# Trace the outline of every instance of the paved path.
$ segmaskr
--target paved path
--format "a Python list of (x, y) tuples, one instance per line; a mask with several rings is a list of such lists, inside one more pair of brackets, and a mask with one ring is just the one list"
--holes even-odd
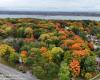
[[(27, 72), (26, 74), (25, 72), (25, 74), (18, 71), (10, 67), (6, 66), (2, 64), (0, 64), (0, 80), (39, 80), (35, 78), (37, 77), (34, 77)], [(3, 79), (6, 78), (8, 79)]]

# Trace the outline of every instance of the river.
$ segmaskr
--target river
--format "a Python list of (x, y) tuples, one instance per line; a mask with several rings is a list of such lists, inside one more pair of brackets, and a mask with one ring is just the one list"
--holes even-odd
[(88, 16), (62, 16), (64, 15), (51, 16), (47, 15), (49, 16), (41, 15), (24, 15), (20, 14), (22, 15), (16, 15), (18, 14), (15, 15), (11, 14), (13, 15), (9, 14), (0, 14), (0, 18), (31, 18), (44, 19), (49, 19), (62, 20), (91, 20), (100, 21), (100, 17)]

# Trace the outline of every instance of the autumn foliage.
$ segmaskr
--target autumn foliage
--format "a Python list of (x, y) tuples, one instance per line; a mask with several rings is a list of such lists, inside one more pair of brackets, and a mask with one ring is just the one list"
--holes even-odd
[(74, 77), (79, 76), (80, 72), (80, 64), (78, 60), (74, 59), (73, 59), (70, 64), (70, 67), (73, 74), (71, 75)]
[(40, 50), (41, 53), (43, 53), (47, 52), (47, 48), (45, 47), (41, 47)]
[(94, 50), (94, 47), (92, 43), (90, 42), (89, 41), (88, 46), (91, 50)]
[[(22, 18), (20, 19), (6, 19), (8, 20), (2, 19), (0, 21), (0, 39), (1, 37), (0, 44), (0, 56), (6, 58), (7, 62), (11, 60), (13, 64), (16, 64), (16, 61), (19, 65), (21, 61), (23, 66), (28, 67), (34, 76), (35, 75), (38, 79), (43, 80), (69, 80), (74, 79), (80, 80), (80, 77), (84, 78), (91, 74), (85, 74), (88, 73), (94, 73), (96, 72), (95, 65), (96, 60), (95, 58), (96, 56), (93, 51), (94, 49), (94, 47), (92, 43), (87, 41), (85, 33), (87, 34), (91, 32), (92, 26), (91, 28), (92, 22), (91, 24), (87, 21), (83, 21), (57, 20), (50, 20), (30, 19)], [(100, 21), (99, 24), (97, 25), (100, 25)], [(15, 50), (16, 48), (16, 52)]]
[(73, 52), (73, 56), (76, 57), (84, 57), (88, 55), (89, 55), (88, 51), (84, 50), (74, 50)]
[(22, 50), (24, 51), (21, 51), (21, 56), (25, 57), (26, 55), (27, 57), (28, 53), (26, 50)]

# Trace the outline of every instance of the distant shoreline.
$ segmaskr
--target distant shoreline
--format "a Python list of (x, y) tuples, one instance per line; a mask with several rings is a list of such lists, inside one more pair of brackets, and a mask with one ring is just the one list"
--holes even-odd
[(98, 12), (47, 12), (37, 11), (31, 12), (33, 11), (0, 11), (0, 15), (5, 15), (3, 14), (10, 15), (36, 15), (49, 16), (62, 16), (60, 15), (65, 16), (87, 16), (96, 17), (100, 17), (100, 13)]
[(94, 13), (91, 13), (91, 16), (89, 12), (86, 16), (86, 13), (82, 13), (82, 14), (78, 12), (79, 13), (71, 13), (63, 12), (65, 13), (61, 12), (24, 12), (26, 11), (22, 12), (24, 11), (20, 12), (14, 12), (16, 11), (13, 12), (9, 11), (11, 12), (5, 11), (7, 12), (3, 11), (4, 12), (0, 12), (0, 19), (9, 18), (30, 18), (39, 19), (54, 20), (89, 20), (96, 21), (100, 21), (100, 14), (99, 13), (95, 13), (95, 16)]

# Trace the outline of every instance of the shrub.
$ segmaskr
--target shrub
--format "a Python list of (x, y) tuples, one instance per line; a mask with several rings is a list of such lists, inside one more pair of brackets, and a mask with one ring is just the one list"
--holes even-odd
[(73, 57), (72, 58), (72, 53), (70, 51), (66, 51), (65, 53), (64, 51), (64, 58), (63, 56), (64, 60), (65, 61), (69, 64)]
[(40, 66), (33, 66), (32, 71), (33, 74), (39, 79), (44, 80), (45, 76), (45, 72), (43, 68)]
[(79, 36), (84, 40), (87, 40), (86, 34), (84, 32), (80, 32)]
[(88, 80), (90, 80), (92, 78), (92, 74), (90, 73), (86, 73), (85, 75), (85, 79)]
[(100, 33), (99, 33), (96, 35), (99, 40), (100, 38)]
[(0, 55), (1, 57), (8, 56), (11, 54), (15, 54), (15, 50), (13, 48), (6, 44), (1, 44), (0, 47)]
[(34, 60), (33, 58), (35, 57), (31, 56), (27, 58), (26, 63), (27, 66), (32, 66), (34, 63), (33, 59)]
[(80, 64), (78, 60), (74, 59), (73, 59), (69, 65), (70, 65), (70, 67), (72, 74), (73, 77), (76, 77), (80, 75)]
[(34, 36), (34, 38), (38, 39), (42, 33), (43, 32), (39, 29), (38, 29), (33, 32)]
[(100, 28), (96, 26), (94, 26), (93, 28), (92, 26), (91, 33), (92, 35), (99, 34), (100, 34)]
[(99, 57), (100, 57), (100, 48), (98, 48), (95, 50), (95, 54)]
[(0, 38), (4, 38), (8, 36), (7, 35), (5, 31), (5, 30), (0, 29)]
[(68, 64), (64, 62), (62, 62), (60, 68), (59, 75), (58, 73), (59, 80), (70, 80), (71, 74), (70, 76), (70, 72), (69, 69), (70, 71)]
[(39, 48), (33, 48), (35, 47), (31, 48), (31, 52), (38, 53), (36, 52), (40, 52)]
[(56, 63), (50, 62), (45, 64), (44, 65), (44, 69), (46, 73), (46, 76), (48, 80), (52, 80), (57, 77), (57, 76), (59, 69), (58, 65)]
[(46, 34), (41, 34), (39, 38), (39, 39), (43, 41), (50, 38), (50, 35)]
[(84, 62), (85, 70), (88, 72), (94, 72), (96, 69), (96, 61), (95, 56), (89, 56), (87, 57), (86, 57)]
[(29, 54), (28, 53), (26, 50), (22, 50), (24, 51), (21, 51), (20, 55), (23, 57), (25, 57)]
[(79, 35), (80, 30), (79, 27), (72, 27), (71, 29), (75, 34)]
[(27, 27), (26, 29), (25, 27), (25, 34), (27, 38), (29, 38), (33, 37), (33, 29), (31, 27)]
[(24, 38), (25, 36), (24, 32), (25, 28), (24, 27), (20, 27), (19, 29), (18, 27), (17, 34), (19, 38)]
[(43, 53), (47, 52), (48, 49), (45, 47), (41, 47), (40, 50), (41, 53)]
[(40, 45), (40, 43), (41, 42), (37, 41), (33, 43), (31, 47), (38, 48), (42, 47)]
[(58, 47), (53, 47), (55, 48), (52, 48), (51, 52), (53, 59), (53, 61), (57, 63), (57, 64), (61, 64), (59, 63), (61, 62), (63, 58), (63, 54), (62, 53), (64, 52), (62, 48)]
[(9, 36), (13, 35), (14, 31), (12, 27), (7, 26), (5, 29), (6, 34)]
[(18, 63), (19, 61), (19, 57), (17, 53), (13, 53), (15, 54), (10, 54), (9, 59), (10, 63)]
[(47, 52), (40, 54), (48, 61), (52, 61), (52, 57), (53, 58), (50, 50), (47, 51)]
[(58, 39), (54, 39), (53, 41), (52, 39), (52, 44), (55, 44), (57, 47), (60, 46), (60, 40)]
[(60, 53), (60, 54), (64, 52), (62, 48), (58, 47), (53, 47), (51, 51), (52, 54), (55, 54)]

